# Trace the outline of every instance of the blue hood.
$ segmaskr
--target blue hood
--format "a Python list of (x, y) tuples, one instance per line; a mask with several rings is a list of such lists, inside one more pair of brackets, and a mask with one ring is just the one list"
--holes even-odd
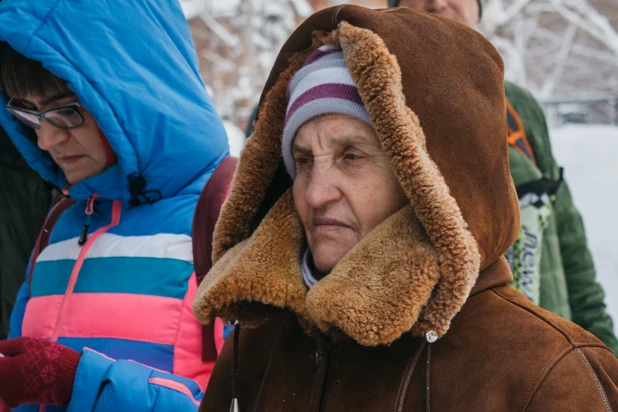
[[(200, 190), (210, 174), (228, 152), (226, 132), (200, 78), (196, 54), (187, 23), (177, 0), (2, 0), (0, 4), (0, 39), (28, 58), (40, 61), (50, 72), (63, 79), (78, 96), (82, 105), (91, 112), (119, 159), (118, 164), (97, 175), (85, 179), (70, 187), (70, 197), (84, 199), (96, 193), (104, 199), (130, 201), (130, 184), (141, 176), (145, 181), (144, 191), (159, 191), (163, 198)], [(21, 127), (4, 108), (6, 100), (0, 96), (0, 123), (30, 165), (46, 180), (61, 188), (65, 186), (65, 178), (42, 151), (25, 136)]]

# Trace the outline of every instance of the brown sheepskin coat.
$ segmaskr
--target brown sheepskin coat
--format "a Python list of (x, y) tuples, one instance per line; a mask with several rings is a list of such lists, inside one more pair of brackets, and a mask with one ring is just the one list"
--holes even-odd
[[(216, 263), (200, 287), (193, 311), (203, 323), (217, 316), (238, 322), (240, 330), (236, 351), (233, 337), (228, 338), (209, 384), (200, 411), (229, 411), (234, 381), (241, 412), (254, 411), (618, 411), (618, 361), (601, 342), (577, 326), (531, 304), (523, 295), (506, 285), (512, 277), (502, 254), (513, 243), (519, 228), (517, 200), (508, 166), (502, 60), (495, 49), (479, 34), (455, 22), (407, 9), (374, 10), (348, 5), (320, 11), (298, 28), (282, 49), (264, 91), (255, 130), (242, 154), (231, 193), (217, 224), (213, 258)], [(302, 225), (295, 211), (289, 180), (282, 167), (281, 142), (289, 81), (311, 51), (325, 43), (340, 47), (383, 147), (410, 202), (367, 235), (309, 292), (301, 277), (300, 260), (306, 245)], [(238, 355), (237, 377), (233, 379), (234, 351)]]

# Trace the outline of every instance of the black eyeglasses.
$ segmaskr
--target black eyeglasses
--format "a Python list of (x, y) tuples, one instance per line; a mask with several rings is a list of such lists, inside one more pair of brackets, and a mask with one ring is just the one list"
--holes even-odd
[(81, 112), (81, 106), (78, 102), (46, 110), (41, 112), (30, 110), (20, 105), (19, 100), (12, 98), (8, 103), (6, 107), (7, 111), (13, 115), (16, 119), (26, 126), (35, 129), (40, 129), (42, 120), (45, 120), (54, 126), (65, 129), (71, 129), (79, 127), (84, 124), (84, 118)]

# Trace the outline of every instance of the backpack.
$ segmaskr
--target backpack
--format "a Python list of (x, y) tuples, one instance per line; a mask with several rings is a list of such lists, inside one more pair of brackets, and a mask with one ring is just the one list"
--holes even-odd
[[(550, 217), (552, 213), (551, 205), (563, 180), (563, 169), (560, 167), (558, 180), (553, 179), (547, 174), (543, 173), (541, 178), (517, 185), (516, 189), (519, 202), (521, 230), (514, 244), (506, 251), (506, 257), (513, 275), (512, 285), (537, 305), (540, 304), (542, 268), (541, 264), (546, 227), (550, 224)], [(509, 146), (515, 149), (532, 163), (538, 167), (536, 156), (527, 138), (523, 123), (512, 105), (506, 101), (508, 130), (507, 141)]]
[[(194, 215), (192, 237), (194, 266), (198, 284), (202, 281), (212, 267), (213, 236), (216, 223), (219, 217), (221, 207), (231, 191), (232, 181), (238, 162), (237, 158), (229, 156), (222, 161), (209, 180), (200, 195)], [(202, 326), (202, 361), (215, 361), (218, 355), (215, 343), (214, 322)]]
[[(202, 281), (212, 266), (212, 255), (214, 228), (222, 206), (230, 191), (234, 173), (238, 163), (238, 159), (233, 157), (226, 157), (215, 170), (202, 191), (198, 200), (194, 216), (192, 230), (192, 242), (195, 272), (197, 277), (198, 284)], [(47, 217), (36, 243), (32, 254), (28, 278), (29, 296), (32, 296), (30, 291), (35, 263), (38, 257), (48, 244), (52, 229), (58, 221), (63, 212), (73, 205), (75, 201), (69, 198), (63, 198), (53, 208)], [(215, 343), (214, 323), (202, 326), (202, 361), (214, 361), (218, 356)]]

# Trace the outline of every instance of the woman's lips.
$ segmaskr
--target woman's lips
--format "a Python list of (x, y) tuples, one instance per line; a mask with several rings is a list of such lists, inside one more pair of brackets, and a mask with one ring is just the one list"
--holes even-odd
[(344, 229), (348, 229), (350, 227), (339, 220), (328, 218), (315, 218), (312, 223), (313, 223), (313, 228), (312, 232), (316, 234), (327, 233)]
[(65, 156), (58, 158), (58, 162), (62, 164), (63, 165), (71, 165), (77, 162), (83, 158), (84, 157), (86, 157), (83, 155), (76, 155), (72, 156)]

